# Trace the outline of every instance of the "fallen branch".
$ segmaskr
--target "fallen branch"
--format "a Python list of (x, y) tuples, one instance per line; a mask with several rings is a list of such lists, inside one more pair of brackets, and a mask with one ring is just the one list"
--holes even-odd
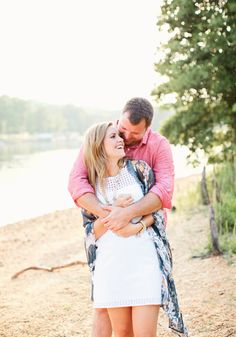
[(206, 252), (208, 253), (198, 255), (194, 255), (190, 257), (193, 259), (199, 259), (197, 258), (202, 259), (206, 259), (212, 257), (213, 254), (209, 252)]
[(79, 260), (77, 261), (76, 261), (62, 265), (57, 266), (53, 267), (34, 266), (31, 266), (21, 270), (14, 274), (11, 278), (11, 279), (15, 279), (21, 274), (29, 270), (41, 270), (49, 272), (52, 272), (59, 269), (66, 268), (76, 265), (81, 265), (83, 266), (87, 264), (88, 263)]

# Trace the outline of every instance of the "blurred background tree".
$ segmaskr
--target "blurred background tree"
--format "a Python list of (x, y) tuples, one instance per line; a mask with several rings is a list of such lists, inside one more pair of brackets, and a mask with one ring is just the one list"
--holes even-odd
[[(0, 141), (2, 135), (26, 133), (30, 134), (45, 133), (77, 133), (82, 135), (91, 124), (109, 120), (115, 120), (119, 118), (122, 107), (122, 105), (120, 110), (105, 110), (98, 108), (79, 107), (71, 104), (59, 105), (47, 104), (8, 96), (0, 96)], [(173, 114), (173, 110), (169, 109), (164, 109), (155, 107), (156, 112), (154, 116), (152, 125), (154, 129), (159, 129), (161, 122)]]
[(106, 111), (94, 108), (84, 108), (68, 104), (66, 105), (57, 105), (41, 103), (7, 96), (0, 96), (0, 136), (4, 134), (18, 134), (26, 132), (30, 134), (43, 133), (60, 133), (75, 132), (81, 134), (83, 134), (88, 127), (93, 123), (105, 120), (111, 120), (119, 116), (119, 111)]
[(169, 32), (169, 39), (158, 47), (158, 59), (155, 68), (158, 73), (164, 76), (165, 82), (153, 90), (152, 94), (158, 102), (162, 102), (166, 95), (172, 94), (175, 103), (169, 105), (175, 110), (175, 114), (165, 122), (162, 128), (162, 132), (174, 144), (186, 145), (190, 150), (190, 160), (195, 164), (199, 163), (199, 149), (204, 151), (209, 163), (222, 163), (221, 167), (217, 169), (216, 175), (219, 182), (225, 181), (220, 185), (221, 193), (221, 201), (216, 202), (215, 207), (218, 226), (222, 234), (236, 231), (236, 105), (236, 0), (221, 0), (217, 1), (203, 0), (164, 0), (161, 9), (161, 15), (158, 19), (157, 25), (160, 32), (165, 31)]
[(233, 161), (236, 151), (236, 80), (236, 4), (235, 0), (223, 1), (163, 0), (162, 13), (157, 25), (160, 31), (168, 30), (170, 37), (169, 41), (161, 46), (159, 52), (160, 58), (156, 64), (156, 71), (162, 75), (167, 76), (167, 81), (154, 90), (153, 94), (159, 102), (166, 94), (175, 93), (176, 102), (172, 105), (177, 113), (162, 127), (162, 132), (175, 144), (187, 145), (196, 159), (197, 149), (203, 149), (207, 155), (210, 162), (218, 162), (226, 160)]

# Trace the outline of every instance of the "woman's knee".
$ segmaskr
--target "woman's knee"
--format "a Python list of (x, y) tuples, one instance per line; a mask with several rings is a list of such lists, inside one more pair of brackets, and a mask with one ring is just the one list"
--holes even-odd
[(156, 337), (156, 331), (149, 331), (145, 330), (143, 331), (139, 331), (137, 332), (136, 330), (135, 337)]
[(134, 331), (135, 337), (156, 337), (156, 333), (157, 333), (156, 327), (152, 326), (146, 326), (140, 327), (139, 325), (139, 328), (134, 329)]
[(119, 326), (121, 327), (116, 327), (115, 331), (113, 332), (115, 332), (115, 336), (118, 337), (133, 337), (133, 333), (132, 328), (124, 326), (123, 327)]

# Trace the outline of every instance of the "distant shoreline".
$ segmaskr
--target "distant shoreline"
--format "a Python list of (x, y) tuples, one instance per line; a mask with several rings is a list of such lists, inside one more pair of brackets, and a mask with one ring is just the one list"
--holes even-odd
[[(56, 209), (53, 211), (40, 214), (37, 216), (35, 216), (31, 217), (31, 216), (20, 219), (16, 221), (4, 224), (0, 224), (0, 229), (4, 227), (11, 226), (17, 224), (23, 224), (26, 220), (27, 222), (31, 220), (34, 221), (39, 218), (46, 217), (52, 215), (52, 216), (57, 213), (60, 212), (66, 212), (66, 214), (69, 210), (78, 209), (78, 210), (80, 209), (75, 206), (74, 207), (70, 207), (62, 209)], [(176, 183), (178, 180), (178, 185), (182, 183), (185, 185), (189, 182), (188, 181), (192, 184), (200, 180), (201, 175), (199, 174), (194, 174), (184, 177), (180, 177), (175, 179)]]
[(4, 143), (7, 145), (16, 142), (35, 142), (47, 141), (45, 142), (60, 141), (73, 140), (81, 142), (83, 137), (79, 132), (59, 132), (55, 133), (47, 132), (37, 133), (33, 133), (23, 132), (25, 133), (5, 134), (0, 134), (0, 144), (4, 145)]

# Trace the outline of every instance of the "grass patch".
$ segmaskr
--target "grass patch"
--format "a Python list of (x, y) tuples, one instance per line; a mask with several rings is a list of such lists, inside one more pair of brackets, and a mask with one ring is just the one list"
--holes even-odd
[(217, 200), (216, 195), (216, 189), (213, 188), (211, 193), (215, 214), (217, 224), (219, 233), (219, 237), (220, 247), (223, 253), (232, 254), (236, 254), (236, 188), (234, 172), (233, 165), (229, 163), (225, 163), (215, 167), (214, 171), (209, 179), (213, 179), (217, 182), (218, 188), (218, 195), (220, 196), (220, 200)]
[(235, 254), (236, 254), (236, 237), (235, 233), (234, 235), (225, 234), (220, 236), (220, 244), (221, 248), (224, 253)]
[[(223, 253), (229, 255), (236, 254), (236, 191), (233, 172), (232, 165), (224, 163), (215, 167), (212, 173), (207, 177), (207, 182), (210, 198), (214, 208), (217, 226), (218, 227), (220, 248)], [(205, 216), (209, 218), (209, 210), (208, 206), (202, 206), (201, 185), (201, 175), (196, 175), (181, 179), (177, 179), (175, 185), (175, 191), (173, 200), (173, 204), (179, 213), (183, 213), (187, 216), (190, 216), (199, 212), (203, 212)], [(209, 234), (208, 244), (200, 254), (204, 256), (212, 253), (212, 247), (211, 238)], [(213, 185), (212, 181), (217, 182), (217, 186), (218, 190), (216, 191), (215, 182)], [(220, 202), (216, 197), (217, 192), (220, 197)]]
[(173, 201), (173, 204), (179, 212), (186, 212), (187, 209), (190, 212), (200, 206), (201, 206), (200, 189), (200, 182), (201, 176), (199, 175), (194, 175), (192, 176), (181, 179), (177, 179), (175, 183), (175, 189)]

